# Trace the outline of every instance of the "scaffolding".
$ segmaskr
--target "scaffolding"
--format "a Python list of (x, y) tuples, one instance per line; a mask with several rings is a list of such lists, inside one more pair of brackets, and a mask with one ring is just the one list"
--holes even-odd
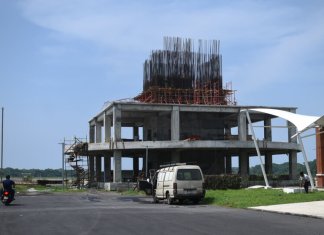
[(89, 181), (88, 166), (88, 144), (86, 139), (82, 139), (74, 137), (74, 139), (70, 141), (65, 141), (65, 147), (66, 145), (65, 154), (65, 163), (67, 163), (75, 172), (75, 178), (72, 182), (71, 186), (73, 187), (82, 188), (86, 187)]

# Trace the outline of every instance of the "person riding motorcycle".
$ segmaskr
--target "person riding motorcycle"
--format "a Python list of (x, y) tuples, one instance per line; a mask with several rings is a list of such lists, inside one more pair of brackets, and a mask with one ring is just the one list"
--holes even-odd
[(15, 194), (15, 190), (13, 188), (15, 187), (15, 183), (14, 181), (10, 179), (10, 175), (7, 175), (6, 178), (7, 179), (3, 181), (3, 191), (8, 191), (10, 193), (12, 201), (13, 200), (15, 200), (14, 196)]

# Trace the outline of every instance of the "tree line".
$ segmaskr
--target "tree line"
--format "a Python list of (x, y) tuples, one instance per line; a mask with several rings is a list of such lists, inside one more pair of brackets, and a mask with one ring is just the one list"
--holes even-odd
[[(288, 175), (289, 173), (289, 164), (288, 162), (284, 162), (286, 163), (278, 164), (273, 163), (272, 166), (272, 175)], [(250, 167), (250, 175), (262, 175), (261, 165), (257, 165), (253, 167)], [(309, 166), (313, 177), (316, 175), (316, 160), (312, 160), (314, 161), (309, 161)], [(297, 171), (298, 173), (302, 171), (305, 173), (307, 173), (306, 166), (303, 164), (297, 163)]]
[[(55, 178), (62, 177), (62, 169), (22, 169), (14, 168), (6, 167), (8, 168), (4, 168), (2, 174), (1, 174), (4, 178), (4, 176), (9, 175), (13, 178), (21, 178), (26, 176), (27, 175), (33, 177), (33, 178), (36, 177), (42, 178), (40, 177)], [(65, 173), (67, 175), (74, 175), (74, 170), (66, 170)]]

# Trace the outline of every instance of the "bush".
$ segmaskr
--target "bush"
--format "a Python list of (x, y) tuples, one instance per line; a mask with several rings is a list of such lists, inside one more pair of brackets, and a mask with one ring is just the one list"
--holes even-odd
[(241, 177), (237, 175), (206, 175), (205, 178), (205, 188), (208, 189), (239, 189), (241, 184)]

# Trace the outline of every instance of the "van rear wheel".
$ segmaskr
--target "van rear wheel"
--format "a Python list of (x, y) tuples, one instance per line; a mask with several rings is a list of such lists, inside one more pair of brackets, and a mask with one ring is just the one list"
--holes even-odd
[(173, 201), (168, 192), (167, 197), (167, 201), (168, 205), (172, 205)]

